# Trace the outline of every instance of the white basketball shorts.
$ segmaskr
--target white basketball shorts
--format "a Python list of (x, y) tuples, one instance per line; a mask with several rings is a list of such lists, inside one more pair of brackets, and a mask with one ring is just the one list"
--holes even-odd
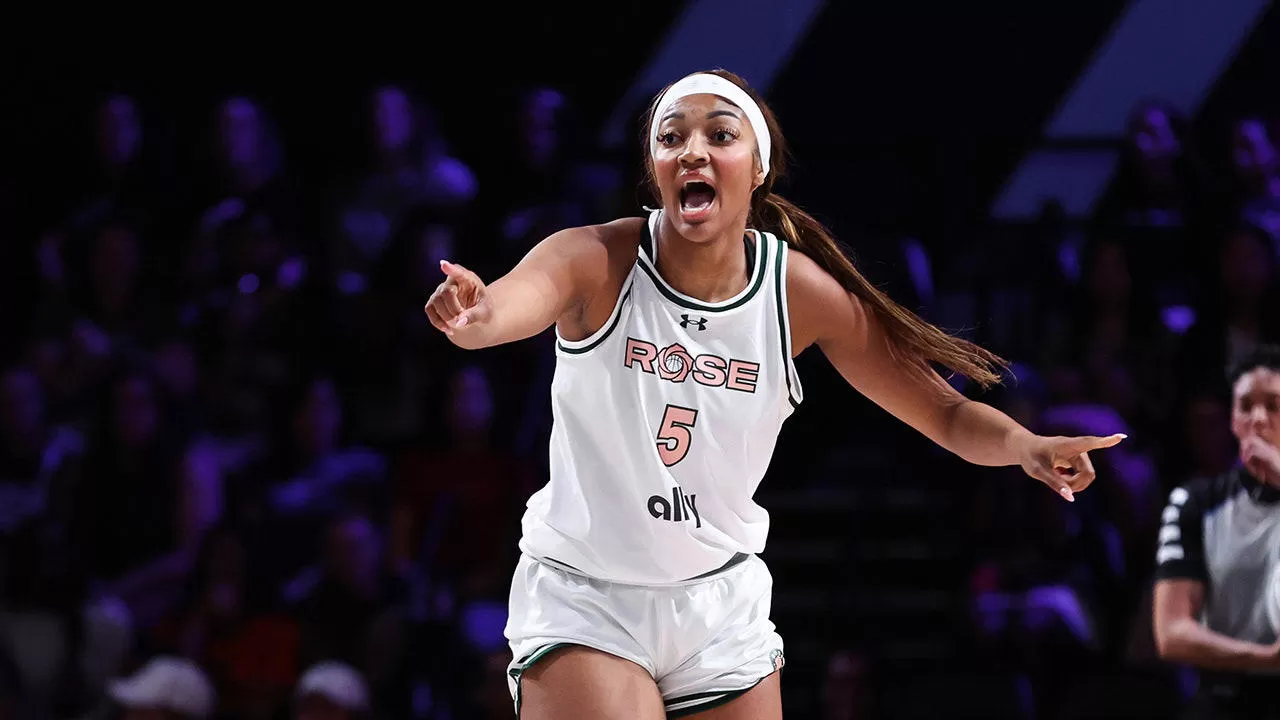
[(520, 710), (520, 682), (523, 672), (554, 650), (572, 645), (589, 647), (634, 662), (653, 675), (670, 719), (708, 710), (740, 696), (783, 665), (783, 643), (770, 619), (772, 577), (763, 561), (754, 555), (712, 576), (673, 586), (645, 586), (611, 583), (573, 574), (522, 554), (510, 590), (509, 616), (505, 632), (514, 658), (508, 669), (508, 679), (518, 718)]

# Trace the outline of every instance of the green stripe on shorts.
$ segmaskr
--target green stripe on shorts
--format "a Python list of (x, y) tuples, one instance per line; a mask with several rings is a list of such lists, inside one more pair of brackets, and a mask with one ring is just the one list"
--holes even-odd
[(515, 686), (514, 698), (515, 714), (518, 719), (521, 705), (520, 682), (523, 673), (550, 653), (558, 649), (571, 646), (572, 643), (559, 642), (541, 646), (515, 663), (513, 667), (509, 669), (508, 673)]
[(743, 695), (755, 686), (731, 691), (716, 691), (701, 693), (674, 699), (666, 702), (665, 707), (666, 713), (669, 720), (686, 716), (721, 706)]

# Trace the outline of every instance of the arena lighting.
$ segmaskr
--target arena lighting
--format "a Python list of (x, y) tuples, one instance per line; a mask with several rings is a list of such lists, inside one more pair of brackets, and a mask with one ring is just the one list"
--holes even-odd
[[(624, 137), (631, 117), (640, 104), (658, 92), (668, 83), (689, 73), (716, 67), (727, 68), (741, 76), (757, 91), (765, 94), (826, 3), (826, 0), (741, 0), (732, 4), (732, 12), (727, 12), (724, 0), (690, 0), (644, 68), (616, 106), (603, 130), (601, 141), (605, 147), (616, 148), (629, 138)], [(768, 42), (744, 43), (740, 38), (758, 33), (761, 28), (767, 28)], [(707, 32), (707, 28), (715, 28), (716, 32)]]
[(1270, 0), (1135, 0), (1128, 5), (1108, 37), (1104, 39), (1046, 125), (1040, 146), (1031, 151), (1016, 168), (992, 207), (996, 219), (1017, 221), (1036, 218), (1044, 201), (1057, 199), (1071, 217), (1088, 216), (1110, 181), (1119, 157), (1114, 142), (1124, 135), (1128, 114), (1139, 101), (1157, 97), (1187, 116), (1193, 116), (1268, 9)]

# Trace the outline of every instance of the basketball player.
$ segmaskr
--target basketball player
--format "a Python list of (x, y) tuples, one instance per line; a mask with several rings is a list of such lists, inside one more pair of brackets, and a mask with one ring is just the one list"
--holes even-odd
[(1280, 718), (1280, 636), (1267, 608), (1270, 585), (1280, 567), (1280, 346), (1264, 347), (1242, 360), (1229, 374), (1233, 394), (1231, 429), (1240, 444), (1239, 465), (1221, 476), (1192, 483), (1172, 490), (1159, 534), (1152, 628), (1160, 655), (1167, 660), (1192, 665), (1202, 670), (1198, 692), (1188, 712), (1187, 718), (1244, 719)]
[(971, 462), (989, 466), (1018, 465), (1069, 500), (1095, 478), (1087, 452), (1116, 444), (1121, 438), (1036, 437), (994, 408), (963, 398), (930, 368), (933, 362), (987, 385), (998, 381), (999, 357), (949, 336), (899, 307), (861, 276), (820, 223), (770, 190), (783, 169), (784, 143), (773, 116), (741, 79), (725, 71), (691, 74), (666, 89), (656, 100), (646, 124), (647, 174), (660, 207), (647, 216), (557, 232), (540, 243), (509, 273), (489, 286), (460, 265), (441, 263), (446, 277), (424, 308), (432, 324), (462, 348), (477, 349), (527, 338), (554, 324), (557, 335), (549, 482), (528, 501), (520, 544), (523, 555), (513, 579), (507, 635), (515, 657), (509, 671), (517, 715), (528, 720), (575, 718), (646, 720), (686, 716), (715, 720), (781, 718), (778, 670), (784, 646), (769, 619), (772, 579), (762, 560), (769, 515), (751, 499), (770, 461), (780, 427), (804, 395), (791, 358), (816, 344), (853, 387), (942, 446)]

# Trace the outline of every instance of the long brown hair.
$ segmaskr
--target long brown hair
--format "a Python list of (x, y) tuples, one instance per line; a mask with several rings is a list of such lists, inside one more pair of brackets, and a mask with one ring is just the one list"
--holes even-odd
[[(775, 182), (785, 174), (787, 148), (777, 120), (771, 110), (743, 79), (728, 71), (719, 69), (708, 71), (738, 85), (757, 103), (767, 123), (771, 142), (770, 167), (763, 184), (753, 192), (749, 222), (752, 226), (780, 234), (791, 247), (810, 258), (865, 304), (885, 328), (893, 355), (919, 369), (927, 369), (930, 364), (937, 364), (965, 376), (985, 388), (1001, 383), (1001, 370), (1008, 367), (1008, 362), (974, 343), (950, 335), (894, 301), (860, 273), (847, 250), (821, 223), (799, 207), (772, 191)], [(655, 97), (644, 122), (643, 146), (648, 147), (656, 105), (666, 88)], [(659, 197), (651, 154), (645, 152), (646, 176), (651, 193)]]

